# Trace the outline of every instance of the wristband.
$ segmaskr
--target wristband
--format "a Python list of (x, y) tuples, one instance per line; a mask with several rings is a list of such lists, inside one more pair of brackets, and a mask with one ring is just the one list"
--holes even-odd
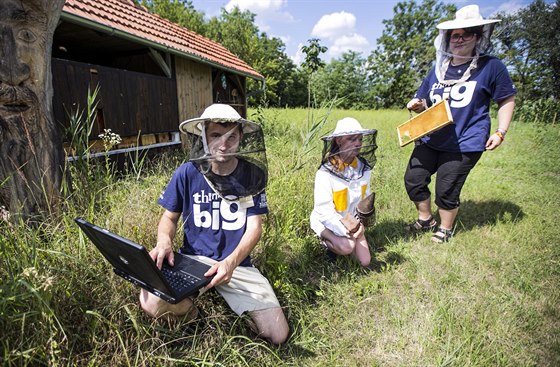
[(503, 143), (504, 140), (504, 135), (501, 131), (497, 130), (496, 130), (495, 134), (500, 138)]

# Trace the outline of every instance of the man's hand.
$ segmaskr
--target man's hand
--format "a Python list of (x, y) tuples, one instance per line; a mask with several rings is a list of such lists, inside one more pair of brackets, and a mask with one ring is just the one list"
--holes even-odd
[(234, 269), (235, 271), (236, 265), (232, 261), (227, 258), (213, 265), (204, 275), (208, 277), (214, 275), (212, 281), (204, 288), (209, 289), (223, 283), (228, 283), (231, 279)]
[(181, 213), (172, 212), (168, 210), (165, 210), (158, 225), (157, 245), (149, 253), (159, 269), (161, 269), (164, 260), (167, 260), (170, 266), (174, 266), (173, 240), (177, 227), (177, 223)]
[(262, 220), (263, 215), (254, 215), (247, 218), (247, 223), (246, 230), (235, 250), (227, 257), (223, 260), (216, 263), (203, 275), (208, 276), (214, 276), (213, 280), (204, 288), (209, 289), (220, 284), (227, 283), (231, 280), (234, 271), (237, 266), (242, 263), (244, 259), (248, 256), (256, 245), (262, 234)]
[(161, 269), (164, 260), (167, 260), (170, 266), (174, 266), (174, 255), (172, 245), (169, 243), (158, 242), (158, 243), (149, 253), (150, 256), (154, 261), (159, 269)]

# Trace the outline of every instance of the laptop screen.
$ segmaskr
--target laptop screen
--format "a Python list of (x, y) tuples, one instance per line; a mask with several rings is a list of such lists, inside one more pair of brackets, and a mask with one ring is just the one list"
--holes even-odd
[(168, 286), (162, 278), (160, 272), (144, 247), (118, 235), (80, 219), (76, 218), (77, 223), (87, 235), (98, 249), (111, 264), (119, 275), (124, 276), (129, 276), (140, 282), (145, 284), (150, 287), (166, 293), (170, 295), (174, 295), (172, 290)]

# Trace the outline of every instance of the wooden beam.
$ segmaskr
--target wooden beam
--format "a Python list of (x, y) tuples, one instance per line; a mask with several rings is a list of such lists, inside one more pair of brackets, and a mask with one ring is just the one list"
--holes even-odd
[(149, 49), (150, 51), (150, 55), (152, 58), (158, 65), (162, 70), (167, 77), (170, 78), (172, 77), (172, 74), (170, 66), (168, 65), (159, 52), (154, 49), (150, 47)]

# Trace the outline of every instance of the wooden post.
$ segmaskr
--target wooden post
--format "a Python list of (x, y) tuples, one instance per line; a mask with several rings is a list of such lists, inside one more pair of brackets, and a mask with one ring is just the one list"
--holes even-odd
[(52, 105), (51, 53), (53, 37), (65, 0), (1, 0), (0, 5), (0, 205), (4, 205), (10, 210), (12, 219), (23, 218), (27, 220), (57, 212), (61, 185), (64, 157), (60, 133), (53, 118)]

